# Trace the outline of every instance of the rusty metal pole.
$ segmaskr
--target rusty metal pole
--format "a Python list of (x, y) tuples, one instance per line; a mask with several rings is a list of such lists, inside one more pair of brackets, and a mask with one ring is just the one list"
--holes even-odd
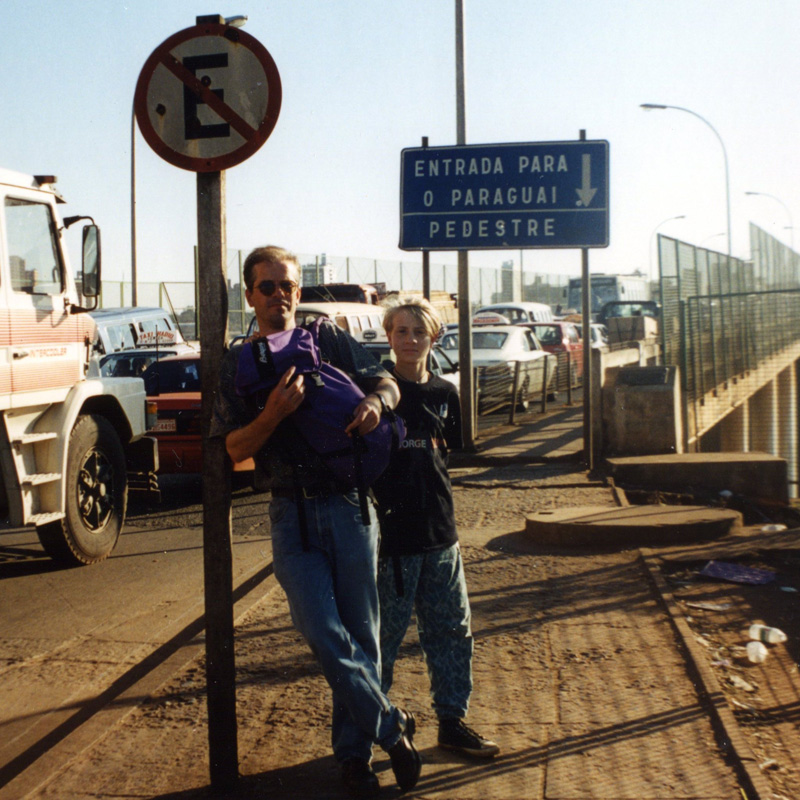
[(198, 270), (200, 310), (201, 374), (205, 390), (202, 394), (203, 454), (203, 525), (207, 694), (210, 777), (214, 788), (231, 788), (238, 779), (238, 755), (235, 683), (230, 472), (223, 438), (208, 436), (227, 334), (227, 304), (225, 198), (225, 171), (197, 174)]
[[(422, 284), (423, 297), (430, 302), (431, 297), (430, 276), (430, 251), (426, 250), (422, 250)], [(422, 148), (428, 148), (428, 137), (424, 136), (422, 139)]]
[[(458, 303), (460, 392), (462, 408), (462, 438), (464, 450), (475, 450), (475, 414), (473, 408), (473, 390), (471, 383), (473, 377), (472, 360), (472, 334), (468, 252), (461, 249), (458, 253)], [(463, 0), (455, 0), (456, 32), (456, 95), (457, 145), (466, 145), (465, 65), (464, 60), (464, 7)]]
[[(594, 469), (594, 443), (592, 395), (593, 385), (591, 359), (592, 350), (591, 345), (591, 325), (592, 317), (591, 294), (591, 280), (589, 268), (589, 248), (581, 248), (582, 282), (582, 337), (584, 345), (583, 352), (583, 424), (584, 460), (590, 472)], [(586, 140), (586, 131), (582, 129), (579, 138), (582, 142)]]

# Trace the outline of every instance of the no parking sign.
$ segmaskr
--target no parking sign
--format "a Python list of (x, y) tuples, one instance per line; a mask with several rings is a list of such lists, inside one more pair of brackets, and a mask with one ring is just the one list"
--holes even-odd
[(142, 135), (154, 151), (171, 164), (194, 172), (217, 172), (239, 164), (257, 151), (270, 135), (278, 119), (282, 97), (280, 77), (273, 58), (258, 40), (241, 30), (218, 22), (209, 22), (191, 27), (172, 35), (154, 50), (141, 70), (134, 97), (134, 109)]

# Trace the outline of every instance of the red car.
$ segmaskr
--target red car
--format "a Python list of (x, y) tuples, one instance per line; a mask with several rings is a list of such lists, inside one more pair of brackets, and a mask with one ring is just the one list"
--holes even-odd
[(543, 349), (547, 352), (559, 355), (559, 365), (566, 364), (566, 357), (560, 354), (569, 352), (570, 366), (573, 385), (583, 374), (583, 343), (576, 324), (565, 321), (553, 321), (551, 322), (542, 322), (524, 323), (523, 326), (533, 330)]
[[(148, 400), (154, 400), (157, 405), (157, 424), (148, 434), (157, 438), (160, 474), (191, 473), (202, 472), (202, 432), (200, 354), (196, 352), (164, 357), (148, 366), (142, 375)], [(234, 464), (234, 471), (246, 471), (254, 469), (253, 459)]]

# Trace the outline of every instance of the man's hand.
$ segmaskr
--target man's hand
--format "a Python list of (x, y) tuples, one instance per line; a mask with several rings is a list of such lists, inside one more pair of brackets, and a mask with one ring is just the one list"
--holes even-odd
[(281, 421), (297, 410), (305, 397), (305, 389), (302, 375), (293, 380), (296, 371), (294, 367), (290, 367), (269, 394), (263, 410), (252, 422), (245, 426), (231, 431), (227, 436), (225, 441), (228, 454), (234, 462), (240, 462), (255, 455), (274, 432)]
[(280, 379), (269, 395), (261, 415), (280, 421), (292, 414), (301, 404), (305, 396), (304, 378), (301, 374), (294, 379), (296, 368), (292, 365)]
[(345, 432), (352, 437), (354, 431), (363, 436), (375, 429), (379, 424), (382, 411), (382, 404), (379, 398), (374, 394), (368, 394), (355, 409), (353, 421), (346, 427)]

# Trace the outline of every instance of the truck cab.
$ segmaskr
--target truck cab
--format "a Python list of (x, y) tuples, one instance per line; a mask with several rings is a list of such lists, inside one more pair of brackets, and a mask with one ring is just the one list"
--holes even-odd
[[(65, 202), (55, 188), (55, 176), (36, 176), (0, 169), (0, 440), (0, 508), (4, 509), (12, 526), (34, 525), (47, 554), (67, 563), (93, 563), (107, 557), (120, 535), (126, 507), (129, 474), (149, 474), (157, 469), (153, 446), (144, 436), (147, 426), (145, 388), (140, 380), (87, 378), (96, 326), (82, 303), (98, 296), (100, 283), (100, 230), (89, 217), (58, 218), (57, 204)], [(63, 237), (67, 226), (88, 219), (82, 234), (82, 268), (78, 285), (71, 269)]]

